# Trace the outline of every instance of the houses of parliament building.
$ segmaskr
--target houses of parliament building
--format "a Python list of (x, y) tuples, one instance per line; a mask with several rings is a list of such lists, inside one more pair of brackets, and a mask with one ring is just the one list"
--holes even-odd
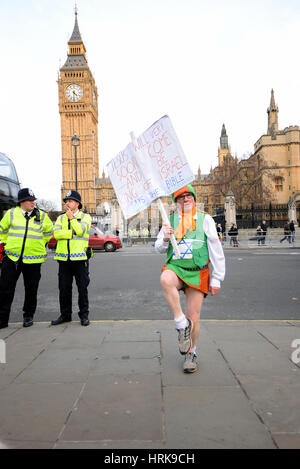
[[(198, 202), (202, 202), (204, 210), (213, 215), (218, 207), (224, 206), (226, 191), (231, 190), (238, 199), (238, 192), (246, 187), (246, 176), (250, 188), (241, 195), (238, 203), (245, 204), (261, 200), (279, 204), (287, 204), (292, 198), (300, 209), (300, 128), (296, 125), (280, 130), (278, 122), (279, 109), (275, 101), (274, 91), (272, 89), (270, 103), (267, 111), (268, 115), (267, 130), (254, 145), (254, 152), (248, 159), (240, 160), (232, 156), (225, 125), (222, 127), (218, 152), (218, 165), (211, 169), (209, 174), (202, 175), (200, 165), (193, 184), (196, 191)], [(97, 86), (88, 64), (85, 47), (79, 29), (76, 9), (74, 29), (68, 43), (68, 52), (66, 61), (60, 69), (58, 78), (59, 108), (61, 128), (62, 174), (61, 200), (69, 190), (76, 188), (81, 194), (85, 209), (90, 213), (100, 213), (105, 203), (116, 203), (116, 196), (111, 183), (103, 168), (101, 177), (99, 177), (98, 112), (98, 95)]]

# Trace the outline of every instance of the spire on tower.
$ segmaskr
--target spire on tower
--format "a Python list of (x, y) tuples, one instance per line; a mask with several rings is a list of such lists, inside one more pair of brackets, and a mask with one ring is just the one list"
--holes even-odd
[(78, 12), (77, 5), (75, 5), (75, 22), (73, 31), (69, 41), (68, 42), (68, 56), (67, 60), (64, 65), (60, 70), (77, 70), (88, 69), (86, 54), (86, 49), (81, 36), (79, 29), (77, 15), (78, 17)]
[(69, 44), (75, 42), (75, 43), (82, 42), (81, 34), (80, 33), (79, 29), (77, 15), (78, 17), (78, 9), (76, 3), (75, 6), (75, 22), (73, 32), (69, 41)]
[(221, 134), (220, 141), (220, 145), (221, 149), (229, 149), (228, 142), (228, 137), (226, 131), (225, 124), (223, 124)]
[(270, 105), (267, 110), (268, 116), (268, 135), (272, 135), (272, 139), (276, 139), (276, 132), (278, 132), (278, 115), (279, 111), (278, 107), (275, 102), (274, 91), (272, 88), (271, 93)]
[(272, 107), (270, 108), (275, 107), (275, 100), (274, 95), (274, 91), (272, 88), (271, 92), (271, 96), (270, 107)]
[(228, 142), (228, 136), (226, 131), (225, 124), (223, 124), (221, 134), (220, 141), (220, 145), (218, 149), (218, 165), (221, 166), (223, 165), (226, 157), (230, 154), (231, 154), (231, 148)]
[(275, 103), (274, 91), (272, 88), (271, 92), (270, 107), (268, 108), (268, 112), (275, 111), (273, 112), (277, 112), (279, 111), (278, 108)]
[(201, 181), (201, 173), (200, 164), (198, 167), (198, 181)]

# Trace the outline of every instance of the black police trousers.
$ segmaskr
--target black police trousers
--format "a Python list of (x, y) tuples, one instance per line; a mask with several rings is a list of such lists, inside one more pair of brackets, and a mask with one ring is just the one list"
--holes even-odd
[(3, 258), (0, 281), (0, 323), (7, 323), (9, 319), (12, 304), (14, 297), (16, 285), (21, 273), (23, 274), (24, 285), (25, 289), (25, 296), (23, 308), (23, 317), (33, 317), (35, 313), (37, 305), (37, 296), (38, 288), (41, 276), (41, 263), (33, 264), (26, 264), (21, 261), (17, 262), (12, 261), (6, 254)]
[(79, 310), (78, 314), (81, 319), (87, 319), (89, 314), (88, 286), (90, 281), (89, 274), (89, 268), (88, 261), (74, 261), (68, 260), (66, 261), (58, 261), (59, 267), (58, 278), (59, 276), (59, 291), (60, 313), (63, 318), (67, 319), (71, 319), (72, 315), (72, 289), (73, 277), (75, 277), (78, 291), (78, 304)]

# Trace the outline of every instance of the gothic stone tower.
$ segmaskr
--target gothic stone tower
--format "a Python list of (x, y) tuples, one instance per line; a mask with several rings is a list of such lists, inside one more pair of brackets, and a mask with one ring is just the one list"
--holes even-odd
[(85, 46), (82, 40), (78, 25), (76, 8), (74, 29), (68, 44), (68, 54), (66, 62), (60, 69), (58, 82), (59, 98), (59, 109), (61, 121), (62, 170), (62, 182), (61, 195), (63, 199), (68, 191), (76, 188), (75, 153), (75, 148), (72, 144), (71, 138), (75, 135), (80, 138), (80, 144), (77, 148), (77, 190), (81, 193), (83, 207), (89, 212), (95, 212), (96, 206), (96, 193), (95, 182), (99, 175), (98, 150), (98, 94), (94, 79), (88, 65)]
[(231, 154), (231, 148), (228, 142), (228, 137), (226, 131), (225, 124), (223, 124), (221, 134), (220, 141), (220, 145), (218, 149), (218, 165), (221, 166), (224, 164), (224, 161), (227, 155), (230, 154)]
[(262, 155), (264, 159), (264, 163), (270, 166), (273, 176), (273, 181), (263, 175), (262, 184), (269, 185), (272, 192), (272, 202), (280, 204), (287, 204), (290, 198), (300, 200), (300, 129), (298, 125), (292, 125), (281, 130), (279, 129), (278, 120), (279, 109), (275, 101), (274, 92), (272, 88), (270, 104), (267, 111), (268, 115), (268, 133), (261, 136), (254, 146), (254, 156)]

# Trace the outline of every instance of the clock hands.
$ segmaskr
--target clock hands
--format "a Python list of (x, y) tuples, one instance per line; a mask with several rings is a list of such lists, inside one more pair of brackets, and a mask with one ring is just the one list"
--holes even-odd
[(76, 101), (79, 97), (80, 99), (79, 93), (76, 92), (78, 91), (73, 89), (72, 91), (73, 95), (73, 101)]
[(75, 85), (71, 85), (67, 88), (66, 93), (66, 95), (69, 100), (73, 102), (75, 102), (81, 99), (83, 93), (82, 92), (82, 88), (81, 90), (80, 86)]

